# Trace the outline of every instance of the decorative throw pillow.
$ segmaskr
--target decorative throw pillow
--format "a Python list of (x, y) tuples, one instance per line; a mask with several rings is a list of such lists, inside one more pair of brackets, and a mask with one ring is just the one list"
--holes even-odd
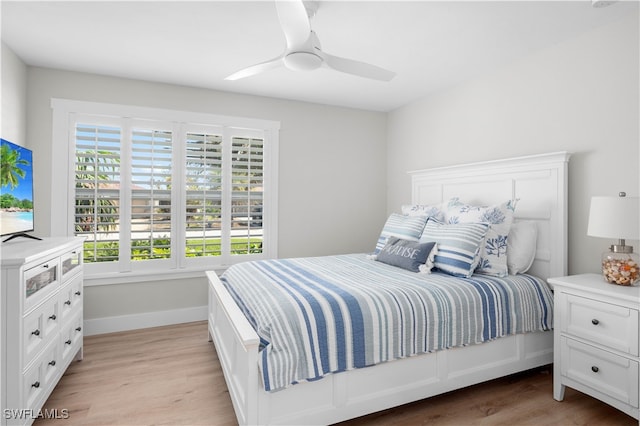
[(510, 230), (507, 243), (507, 262), (509, 274), (514, 275), (518, 273), (524, 273), (528, 271), (534, 261), (536, 252), (537, 232), (537, 224), (533, 221), (519, 221), (513, 223)]
[(403, 240), (396, 237), (389, 237), (386, 244), (376, 256), (376, 260), (390, 265), (399, 267), (414, 272), (418, 272), (429, 273), (433, 265), (433, 259), (436, 249), (436, 242), (431, 242), (421, 243), (414, 241)]
[(515, 207), (515, 201), (511, 200), (498, 205), (486, 206), (473, 206), (455, 199), (451, 200), (445, 213), (445, 222), (450, 224), (461, 223), (488, 223), (490, 226), (479, 254), (480, 258), (476, 272), (489, 275), (503, 277), (508, 275), (507, 257), (507, 245), (509, 232), (513, 221), (513, 215)]
[(392, 213), (388, 218), (382, 230), (377, 242), (374, 252), (375, 255), (384, 247), (389, 237), (395, 237), (412, 241), (418, 241), (427, 220), (427, 216), (406, 216), (396, 213)]
[(444, 221), (443, 203), (439, 204), (433, 205), (402, 205), (401, 208), (402, 214), (408, 216), (421, 216), (432, 217), (440, 221)]
[(434, 257), (434, 266), (440, 270), (451, 275), (465, 277), (470, 277), (473, 273), (478, 263), (478, 255), (481, 244), (487, 232), (489, 225), (485, 223), (477, 223), (445, 224), (433, 219), (429, 219), (425, 227), (419, 242), (424, 242), (435, 241), (437, 245), (437, 252)]

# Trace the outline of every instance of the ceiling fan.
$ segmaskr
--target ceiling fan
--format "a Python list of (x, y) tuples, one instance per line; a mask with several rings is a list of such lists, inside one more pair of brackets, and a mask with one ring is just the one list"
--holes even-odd
[(282, 66), (295, 71), (305, 71), (317, 69), (322, 66), (342, 72), (362, 77), (384, 81), (389, 81), (394, 77), (395, 73), (373, 65), (345, 58), (334, 56), (322, 51), (317, 35), (311, 28), (310, 19), (314, 16), (318, 6), (318, 1), (286, 0), (275, 2), (280, 23), (286, 39), (286, 49), (282, 54), (275, 58), (243, 69), (228, 76), (224, 80), (235, 80), (255, 75)]

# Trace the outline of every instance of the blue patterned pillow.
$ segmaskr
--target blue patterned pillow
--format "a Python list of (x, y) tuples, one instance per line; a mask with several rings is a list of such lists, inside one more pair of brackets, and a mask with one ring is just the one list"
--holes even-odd
[(461, 202), (457, 199), (451, 199), (445, 212), (445, 222), (449, 224), (487, 222), (490, 226), (479, 254), (480, 258), (476, 272), (489, 275), (504, 277), (508, 275), (507, 252), (507, 239), (513, 220), (516, 200), (511, 200), (498, 205), (486, 206), (474, 206)]
[(377, 242), (374, 252), (375, 255), (384, 247), (389, 237), (395, 237), (411, 241), (418, 241), (423, 230), (427, 220), (427, 216), (406, 216), (396, 213), (392, 213), (388, 218), (382, 230)]
[(468, 278), (472, 275), (478, 263), (479, 259), (478, 255), (481, 244), (487, 232), (489, 225), (485, 223), (446, 224), (433, 219), (429, 219), (426, 225), (419, 241), (424, 242), (434, 241), (437, 243), (438, 251), (434, 258), (434, 266), (440, 270), (451, 275), (464, 277)]
[(375, 260), (414, 272), (418, 272), (429, 273), (431, 270), (436, 243), (432, 242), (421, 243), (414, 241), (403, 240), (396, 237), (389, 237), (387, 243), (377, 255)]
[(411, 205), (402, 205), (401, 210), (403, 215), (412, 216), (423, 216), (432, 217), (440, 221), (444, 221), (444, 213), (443, 208), (447, 206), (442, 203), (434, 205), (425, 205), (421, 204)]

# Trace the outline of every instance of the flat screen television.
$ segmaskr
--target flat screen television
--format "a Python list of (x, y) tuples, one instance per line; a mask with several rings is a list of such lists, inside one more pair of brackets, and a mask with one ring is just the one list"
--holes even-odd
[(19, 236), (38, 239), (25, 233), (34, 230), (33, 203), (33, 160), (32, 151), (3, 139), (0, 139), (0, 236), (11, 236), (2, 242), (4, 242)]

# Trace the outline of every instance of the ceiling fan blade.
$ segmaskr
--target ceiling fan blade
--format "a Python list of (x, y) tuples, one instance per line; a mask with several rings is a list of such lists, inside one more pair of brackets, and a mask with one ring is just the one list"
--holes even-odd
[(377, 66), (349, 59), (338, 57), (319, 51), (317, 52), (324, 60), (324, 64), (330, 68), (346, 73), (367, 78), (384, 81), (389, 81), (395, 77), (395, 73)]
[(286, 39), (288, 49), (296, 48), (302, 46), (310, 36), (311, 28), (307, 12), (302, 0), (281, 0), (275, 2), (280, 23)]
[(283, 60), (283, 55), (277, 56), (277, 58), (248, 67), (238, 71), (226, 77), (225, 80), (236, 80), (248, 77), (270, 70), (284, 65)]

